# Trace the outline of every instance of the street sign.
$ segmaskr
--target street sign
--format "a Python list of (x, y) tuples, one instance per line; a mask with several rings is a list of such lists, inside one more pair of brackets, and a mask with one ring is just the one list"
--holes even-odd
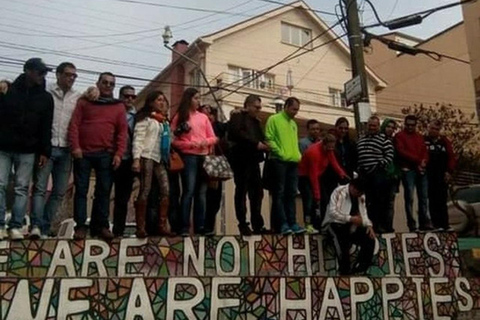
[(358, 102), (359, 114), (360, 122), (362, 123), (366, 123), (372, 114), (371, 111), (371, 107), (369, 103), (360, 102), (359, 104)]
[(349, 105), (354, 103), (358, 100), (357, 99), (361, 97), (362, 91), (361, 79), (360, 76), (355, 77), (344, 84), (346, 100), (348, 106)]

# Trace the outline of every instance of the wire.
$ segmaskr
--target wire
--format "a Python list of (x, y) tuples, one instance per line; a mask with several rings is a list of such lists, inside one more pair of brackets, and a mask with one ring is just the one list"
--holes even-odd
[(298, 7), (297, 5), (291, 4), (281, 3), (283, 2), (272, 0), (257, 0), (260, 1), (275, 4), (279, 4), (283, 6), (287, 6), (299, 9), (303, 9), (304, 10), (327, 15), (336, 16), (336, 14), (334, 13), (329, 12), (325, 11), (312, 9), (308, 8)]

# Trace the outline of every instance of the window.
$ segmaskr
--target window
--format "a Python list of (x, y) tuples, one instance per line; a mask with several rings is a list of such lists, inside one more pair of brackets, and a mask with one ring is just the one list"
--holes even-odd
[(230, 83), (240, 86), (244, 86), (250, 88), (262, 90), (274, 90), (274, 79), (273, 75), (269, 74), (262, 74), (258, 71), (234, 66), (229, 66)]
[(329, 88), (330, 102), (331, 105), (337, 107), (346, 107), (346, 100), (344, 94), (341, 90), (334, 88)]
[(198, 69), (194, 69), (190, 74), (190, 84), (195, 87), (195, 86), (197, 87), (202, 85), (202, 77), (200, 72)]
[[(311, 30), (295, 26), (281, 22), (281, 32), (282, 42), (300, 47), (308, 43), (311, 39), (312, 34)], [(311, 49), (311, 43), (306, 47)]]

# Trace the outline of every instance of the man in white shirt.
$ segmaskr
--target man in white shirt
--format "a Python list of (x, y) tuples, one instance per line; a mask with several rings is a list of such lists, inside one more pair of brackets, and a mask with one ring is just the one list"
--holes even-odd
[[(72, 166), (72, 160), (67, 137), (69, 123), (73, 112), (76, 106), (77, 100), (82, 94), (72, 88), (77, 77), (76, 68), (71, 62), (63, 62), (56, 69), (56, 83), (50, 83), (47, 87), (47, 91), (52, 95), (54, 102), (54, 111), (51, 142), (52, 146), (52, 150), (50, 158), (43, 167), (37, 167), (35, 173), (33, 195), (33, 201), (31, 217), (32, 227), (30, 234), (30, 239), (38, 239), (42, 234), (45, 235), (51, 234), (50, 224), (57, 211), (62, 202), (67, 189)], [(46, 193), (50, 175), (52, 175), (53, 185), (50, 195), (46, 201)]]
[[(365, 273), (372, 261), (375, 242), (375, 234), (372, 227), (372, 223), (368, 217), (365, 202), (365, 182), (357, 178), (353, 180), (348, 184), (335, 189), (331, 196), (323, 226), (328, 228), (329, 233), (333, 235), (334, 242), (339, 260), (339, 271), (341, 275), (349, 275), (353, 273)], [(353, 269), (351, 269), (350, 250), (353, 243), (360, 247), (358, 257)]]

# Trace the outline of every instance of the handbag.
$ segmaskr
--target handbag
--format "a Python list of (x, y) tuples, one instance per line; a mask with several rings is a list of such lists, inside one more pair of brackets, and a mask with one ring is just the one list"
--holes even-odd
[(204, 160), (203, 167), (204, 170), (210, 180), (214, 180), (223, 181), (231, 179), (233, 176), (233, 172), (227, 159), (224, 155), (207, 155)]
[(169, 171), (172, 172), (179, 172), (183, 170), (184, 168), (184, 163), (182, 159), (178, 153), (173, 150), (171, 150), (169, 160)]

